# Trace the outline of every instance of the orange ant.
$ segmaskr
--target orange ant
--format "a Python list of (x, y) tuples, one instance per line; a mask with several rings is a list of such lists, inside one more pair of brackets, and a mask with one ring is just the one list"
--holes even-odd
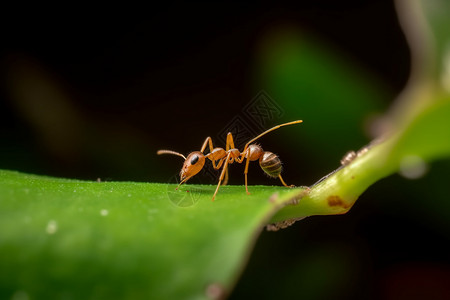
[[(206, 138), (202, 146), (200, 151), (191, 152), (187, 157), (177, 152), (170, 150), (161, 150), (157, 151), (157, 155), (166, 154), (172, 154), (182, 157), (185, 161), (180, 172), (180, 177), (181, 181), (176, 189), (195, 175), (202, 170), (205, 163), (205, 158), (210, 159), (215, 170), (219, 169), (223, 166), (217, 187), (212, 198), (213, 202), (225, 175), (225, 180), (223, 185), (226, 185), (228, 181), (228, 165), (234, 162), (241, 163), (246, 159), (245, 168), (244, 172), (246, 193), (249, 194), (247, 183), (247, 177), (249, 162), (259, 160), (260, 168), (270, 177), (275, 178), (279, 178), (282, 184), (286, 187), (293, 187), (286, 184), (281, 176), (282, 167), (281, 162), (277, 155), (271, 152), (265, 151), (258, 144), (251, 144), (264, 135), (283, 126), (291, 125), (295, 124), (302, 123), (301, 119), (276, 126), (262, 133), (248, 142), (245, 146), (242, 152), (235, 148), (232, 134), (230, 131), (227, 135), (226, 146), (226, 150), (219, 147), (214, 148), (211, 137)], [(205, 155), (203, 154), (208, 144), (210, 152)]]

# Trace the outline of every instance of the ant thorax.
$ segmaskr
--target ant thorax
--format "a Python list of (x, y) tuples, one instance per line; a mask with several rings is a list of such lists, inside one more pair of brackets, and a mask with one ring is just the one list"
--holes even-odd
[(256, 144), (252, 144), (248, 146), (247, 151), (248, 151), (246, 155), (250, 161), (255, 161), (257, 160), (263, 155), (264, 151), (260, 145)]

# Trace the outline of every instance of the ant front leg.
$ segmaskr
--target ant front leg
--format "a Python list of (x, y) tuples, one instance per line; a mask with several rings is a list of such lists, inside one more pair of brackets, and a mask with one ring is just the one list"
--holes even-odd
[(206, 147), (209, 143), (209, 145), (210, 152), (212, 152), (214, 148), (213, 145), (211, 137), (207, 137), (204, 142), (201, 148), (200, 152), (202, 152), (203, 153), (206, 148)]
[(216, 195), (220, 187), (222, 181), (226, 172), (228, 165), (231, 154), (232, 153), (228, 153), (227, 157), (223, 160), (221, 161), (224, 161), (224, 165), (220, 176), (219, 181), (214, 194), (212, 198), (212, 201), (214, 201)]
[[(210, 145), (209, 146), (210, 153), (208, 155), (213, 152), (214, 149), (211, 137), (207, 137), (204, 142), (201, 148), (200, 152), (204, 153), (206, 146)], [(213, 159), (211, 159), (212, 164), (214, 169), (219, 169), (220, 167), (218, 164), (216, 167), (215, 160)]]

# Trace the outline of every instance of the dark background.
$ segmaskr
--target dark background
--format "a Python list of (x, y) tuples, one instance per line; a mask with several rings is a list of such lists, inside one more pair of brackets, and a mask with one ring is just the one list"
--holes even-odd
[[(3, 18), (0, 54), (0, 168), (47, 175), (86, 179), (166, 182), (179, 171), (182, 161), (172, 157), (156, 157), (155, 152), (162, 147), (185, 153), (199, 149), (207, 135), (217, 143), (219, 134), (262, 89), (286, 112), (269, 126), (295, 119), (304, 119), (306, 123), (270, 135), (261, 140), (263, 147), (280, 155), (284, 163), (284, 180), (299, 185), (310, 185), (337, 166), (345, 151), (359, 148), (371, 138), (367, 131), (358, 129), (359, 135), (325, 146), (340, 131), (331, 131), (340, 120), (314, 124), (314, 112), (292, 115), (281, 96), (258, 80), (260, 63), (258, 58), (265, 36), (274, 28), (289, 26), (328, 45), (329, 49), (372, 77), (383, 92), (376, 105), (379, 113), (387, 110), (407, 81), (409, 70), (409, 50), (398, 23), (393, 3), (389, 1), (317, 1), (242, 3), (160, 3), (145, 7), (58, 7), (23, 10), (14, 8)], [(409, 181), (396, 175), (377, 183), (364, 194), (348, 214), (341, 216), (311, 217), (279, 233), (263, 233), (231, 299), (249, 298), (358, 299), (410, 299), (419, 298), (436, 299), (449, 293), (449, 223), (437, 204), (425, 204), (440, 197), (428, 197), (429, 186), (446, 194), (436, 182), (446, 173), (448, 162), (431, 165), (431, 173), (417, 181)], [(279, 184), (266, 178), (256, 164), (250, 168), (250, 184)], [(242, 166), (233, 166), (230, 172), (231, 184), (242, 184)], [(194, 183), (214, 183), (214, 178), (198, 176)], [(356, 128), (364, 128), (363, 122), (351, 125)], [(321, 88), (325, 90), (332, 87), (325, 82)]]
[[(381, 82), (386, 95), (381, 98), (380, 112), (386, 108), (406, 82), (409, 69), (409, 52), (403, 36), (398, 26), (393, 4), (389, 1), (305, 1), (289, 3), (181, 3), (155, 4), (152, 8), (126, 7), (66, 7), (53, 11), (42, 9), (24, 11), (17, 9), (4, 19), (1, 52), (1, 89), (2, 167), (41, 174), (92, 179), (99, 177), (118, 180), (165, 181), (179, 166), (153, 154), (160, 148), (169, 148), (184, 153), (199, 149), (204, 139), (210, 135), (216, 142), (218, 133), (261, 91), (269, 88), (254, 80), (258, 75), (257, 55), (265, 36), (272, 28), (286, 24), (325, 41), (339, 53)], [(290, 164), (307, 166), (309, 162), (288, 150), (289, 144), (276, 148), (276, 133), (267, 137), (269, 147)], [(328, 164), (319, 169), (315, 165), (313, 177), (305, 182), (310, 183), (334, 166)], [(280, 119), (266, 125), (272, 126), (292, 119)], [(294, 118), (308, 120), (308, 116), (302, 113)], [(279, 103), (273, 92), (266, 91)]]

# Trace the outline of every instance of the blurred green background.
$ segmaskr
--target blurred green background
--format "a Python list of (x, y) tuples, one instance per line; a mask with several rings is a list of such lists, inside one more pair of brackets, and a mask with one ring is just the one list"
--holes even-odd
[[(253, 132), (287, 121), (303, 119), (302, 125), (285, 128), (260, 140), (264, 149), (277, 153), (284, 163), (284, 178), (290, 184), (309, 185), (337, 167), (342, 156), (349, 150), (356, 150), (368, 142), (378, 133), (377, 116), (385, 112), (406, 83), (410, 68), (409, 49), (399, 26), (392, 1), (331, 1), (320, 0), (291, 3), (158, 3), (149, 8), (125, 7), (90, 8), (88, 13), (83, 7), (62, 9), (58, 14), (14, 11), (2, 21), (3, 32), (0, 50), (0, 168), (69, 178), (158, 182), (167, 182), (180, 171), (181, 161), (156, 156), (157, 149), (166, 148), (185, 153), (198, 149), (208, 135), (220, 146), (221, 135), (234, 125), (237, 116)], [(341, 216), (311, 217), (277, 233), (263, 232), (231, 299), (255, 298), (352, 299), (414, 299), (425, 295), (429, 299), (444, 299), (449, 296), (450, 266), (450, 209), (445, 185), (449, 161), (433, 163), (424, 177), (413, 181), (395, 175), (376, 184), (363, 195), (348, 214)], [(249, 108), (257, 107), (270, 114), (255, 103), (262, 90), (279, 109), (279, 113), (255, 124), (248, 116)], [(279, 184), (264, 176), (258, 165), (250, 166), (249, 184)], [(230, 170), (230, 184), (243, 184), (243, 166), (235, 165)], [(214, 177), (204, 173), (193, 182), (208, 184), (215, 182)]]

